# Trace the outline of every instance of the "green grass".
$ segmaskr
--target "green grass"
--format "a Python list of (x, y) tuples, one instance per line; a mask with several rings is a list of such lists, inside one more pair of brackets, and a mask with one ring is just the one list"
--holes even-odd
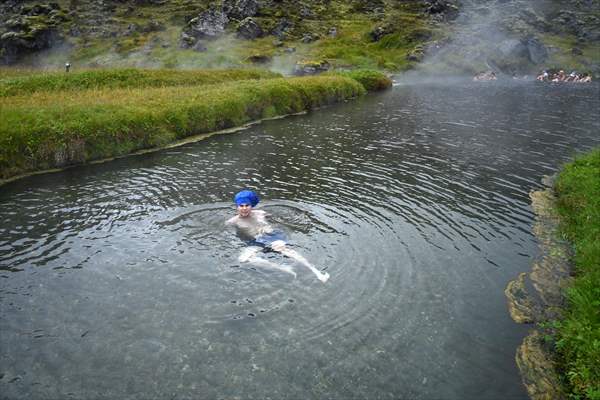
[[(349, 66), (361, 68), (382, 69), (393, 71), (409, 70), (414, 64), (407, 59), (408, 54), (418, 45), (423, 43), (432, 35), (422, 17), (417, 14), (406, 12), (396, 12), (389, 15), (390, 22), (374, 22), (363, 16), (355, 15), (348, 19), (337, 21), (339, 32), (336, 38), (324, 38), (316, 43), (308, 52), (315, 58), (328, 60), (335, 66)], [(386, 25), (393, 31), (385, 35), (377, 42), (372, 42), (369, 36), (369, 32), (376, 27)]]
[(392, 82), (390, 78), (385, 75), (375, 71), (371, 70), (355, 70), (347, 72), (340, 73), (336, 73), (336, 75), (346, 76), (351, 78), (361, 83), (364, 88), (368, 91), (377, 91), (382, 90), (388, 88), (392, 86)]
[[(40, 90), (54, 86), (40, 82), (33, 86), (36, 90), (24, 89), (17, 95), (0, 97), (0, 179), (6, 179), (19, 174), (127, 154), (141, 149), (158, 147), (188, 136), (238, 126), (253, 120), (298, 112), (360, 96), (367, 92), (361, 81), (371, 90), (387, 87), (387, 78), (380, 73), (364, 71), (356, 72), (356, 80), (350, 76), (332, 75), (296, 78), (251, 79), (218, 83), (213, 79), (207, 84), (182, 85), (181, 79), (190, 77), (180, 71), (155, 71), (162, 79), (155, 75), (148, 81), (142, 79), (148, 71), (102, 71), (101, 76), (111, 77), (100, 84), (95, 81), (92, 90), (84, 79), (79, 87), (71, 86), (64, 90)], [(249, 71), (216, 71), (215, 77), (228, 76), (238, 78)], [(213, 72), (197, 71), (190, 75), (197, 78)], [(113, 78), (122, 72), (125, 84)], [(152, 87), (147, 82), (161, 82), (161, 87)], [(142, 78), (129, 81), (137, 73), (142, 73)], [(51, 83), (54, 78), (51, 74), (46, 77)]]
[(556, 323), (557, 331), (557, 347), (562, 359), (565, 378), (573, 399), (600, 399), (600, 149), (596, 149), (589, 154), (575, 159), (575, 161), (565, 166), (559, 177), (555, 187), (558, 197), (558, 210), (563, 221), (561, 229), (565, 237), (573, 243), (574, 250), (575, 276), (574, 284), (568, 289), (568, 308), (566, 318)]
[(5, 76), (0, 73), (0, 97), (21, 95), (47, 91), (82, 90), (100, 88), (128, 88), (197, 85), (202, 85), (252, 79), (266, 79), (280, 77), (280, 75), (264, 70), (251, 69), (207, 70), (148, 70), (128, 68), (129, 69), (101, 69), (67, 73), (61, 72), (31, 73), (31, 71), (24, 71), (25, 75)]
[[(579, 72), (589, 72), (590, 65), (596, 65), (600, 64), (600, 43), (596, 42), (580, 43), (574, 35), (555, 35), (547, 33), (540, 36), (544, 44), (556, 50), (550, 52), (548, 60), (544, 64), (546, 69), (556, 69), (575, 70)], [(579, 48), (582, 51), (583, 55), (575, 55), (570, 50), (575, 47)]]

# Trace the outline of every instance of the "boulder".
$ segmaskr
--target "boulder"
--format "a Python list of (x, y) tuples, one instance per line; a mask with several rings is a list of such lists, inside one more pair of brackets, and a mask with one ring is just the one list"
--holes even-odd
[(407, 60), (410, 61), (415, 62), (419, 62), (423, 60), (424, 56), (424, 48), (421, 46), (416, 46), (411, 52), (407, 54)]
[(246, 18), (255, 16), (257, 14), (259, 7), (257, 0), (223, 0), (223, 11), (229, 19), (243, 20)]
[(238, 26), (237, 31), (237, 36), (240, 38), (251, 40), (261, 37), (265, 34), (262, 29), (250, 16), (241, 21)]
[(180, 37), (180, 42), (179, 46), (184, 49), (191, 48), (196, 44), (197, 40), (197, 39), (191, 36), (184, 32), (183, 31)]
[[(46, 16), (43, 18), (37, 15), (31, 16), (27, 14), (10, 19), (6, 21), (5, 26), (8, 30), (0, 36), (0, 64), (12, 64), (17, 62), (23, 56), (27, 54), (50, 48), (63, 40), (55, 24)], [(44, 8), (35, 10), (35, 12), (44, 12), (48, 9)], [(34, 12), (33, 8), (27, 12)], [(49, 12), (56, 9), (52, 8)]]
[(222, 35), (225, 31), (226, 24), (229, 22), (227, 15), (222, 11), (212, 8), (192, 19), (188, 22), (188, 26), (185, 32), (190, 36), (194, 37), (197, 39), (213, 39)]
[(293, 22), (289, 20), (286, 18), (281, 18), (278, 22), (274, 29), (270, 33), (275, 36), (281, 40), (284, 40), (289, 33), (293, 28), (294, 26)]
[(449, 20), (454, 19), (458, 16), (459, 10), (457, 5), (450, 1), (446, 0), (427, 0), (426, 14), (434, 15), (438, 15), (445, 19)]
[(328, 71), (332, 67), (328, 62), (324, 60), (318, 61), (306, 61), (296, 62), (293, 73), (295, 75), (301, 76), (308, 75), (313, 75)]
[(544, 62), (548, 57), (548, 51), (544, 45), (537, 38), (533, 37), (529, 37), (522, 40), (521, 42), (526, 49), (526, 53), (528, 60), (534, 64), (540, 64)]
[(302, 38), (301, 41), (304, 43), (310, 43), (315, 41), (319, 39), (319, 35), (312, 33), (305, 33)]
[(303, 4), (301, 6), (299, 14), (301, 18), (306, 19), (312, 19), (316, 17), (316, 13), (311, 9), (309, 5)]
[(155, 20), (151, 20), (143, 26), (141, 28), (142, 32), (146, 33), (164, 31), (166, 30), (165, 26), (162, 23)]
[(371, 40), (371, 41), (376, 42), (380, 40), (383, 36), (387, 34), (387, 29), (381, 26), (378, 26), (369, 32), (369, 36)]
[(253, 55), (248, 57), (246, 60), (249, 62), (256, 64), (264, 64), (268, 63), (272, 61), (272, 57), (271, 57), (267, 55), (260, 54), (256, 54), (258, 55)]
[(203, 52), (207, 50), (207, 48), (205, 44), (201, 41), (197, 41), (191, 48), (193, 50), (197, 52)]

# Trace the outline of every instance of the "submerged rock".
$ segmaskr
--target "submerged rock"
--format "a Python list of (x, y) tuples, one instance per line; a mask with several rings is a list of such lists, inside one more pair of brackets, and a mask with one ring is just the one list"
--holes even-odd
[(525, 338), (522, 344), (518, 348), (516, 356), (516, 362), (521, 372), (524, 384), (530, 397), (535, 400), (561, 400), (566, 398), (561, 389), (560, 380), (555, 368), (555, 363), (549, 355), (549, 352), (544, 345), (543, 337), (539, 332), (535, 331)]
[(531, 293), (527, 290), (525, 281), (526, 277), (526, 273), (521, 273), (516, 280), (510, 282), (505, 290), (505, 294), (509, 300), (508, 302), (509, 312), (513, 320), (518, 323), (533, 323), (538, 319), (541, 312), (540, 306), (538, 302), (533, 301)]

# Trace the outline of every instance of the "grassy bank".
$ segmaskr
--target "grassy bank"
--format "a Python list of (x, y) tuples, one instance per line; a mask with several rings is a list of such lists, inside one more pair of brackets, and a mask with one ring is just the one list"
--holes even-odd
[(203, 85), (254, 79), (268, 79), (282, 76), (265, 70), (250, 69), (196, 70), (149, 70), (128, 68), (126, 69), (94, 69), (73, 73), (65, 73), (61, 71), (45, 72), (23, 71), (20, 75), (18, 70), (0, 69), (0, 97), (24, 95), (39, 92), (109, 88), (133, 88), (179, 86)]
[(600, 148), (589, 154), (578, 158), (573, 162), (565, 166), (559, 177), (555, 187), (558, 197), (558, 209), (562, 219), (562, 232), (567, 239), (572, 242), (575, 252), (575, 282), (568, 291), (568, 309), (565, 319), (556, 323), (557, 335), (556, 345), (562, 359), (564, 376), (573, 398), (582, 399), (600, 399)]
[[(160, 87), (147, 87), (147, 81), (140, 80), (140, 87), (121, 87), (117, 84), (97, 85), (91, 90), (84, 82), (80, 88), (71, 86), (64, 90), (36, 90), (17, 95), (0, 97), (0, 180), (29, 172), (59, 167), (126, 154), (142, 149), (161, 146), (188, 136), (241, 125), (252, 120), (298, 112), (327, 104), (343, 101), (364, 94), (367, 90), (361, 81), (371, 90), (392, 84), (384, 75), (361, 71), (347, 76), (332, 75), (296, 78), (283, 78), (243, 80), (220, 83), (172, 86), (172, 80)], [(41, 82), (37, 87), (45, 87)]]

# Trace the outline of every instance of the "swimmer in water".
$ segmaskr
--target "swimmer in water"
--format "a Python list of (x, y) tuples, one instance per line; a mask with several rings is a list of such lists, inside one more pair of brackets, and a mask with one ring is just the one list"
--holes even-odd
[(263, 267), (281, 270), (296, 276), (295, 272), (288, 266), (282, 266), (260, 257), (259, 253), (263, 248), (278, 252), (294, 260), (310, 269), (317, 277), (322, 282), (326, 282), (329, 278), (329, 274), (325, 272), (321, 272), (312, 265), (301, 255), (295, 251), (287, 247), (284, 234), (280, 231), (274, 230), (266, 218), (267, 214), (265, 211), (254, 209), (259, 202), (259, 198), (253, 191), (247, 190), (243, 190), (235, 195), (234, 200), (237, 207), (237, 215), (226, 221), (227, 225), (235, 226), (242, 235), (252, 239), (251, 246), (242, 251), (238, 259), (241, 263), (248, 262)]

